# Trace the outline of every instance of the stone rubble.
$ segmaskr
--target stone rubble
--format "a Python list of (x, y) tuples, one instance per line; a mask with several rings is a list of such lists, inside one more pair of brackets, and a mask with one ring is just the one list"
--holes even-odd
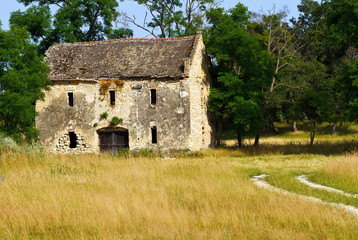
[(61, 153), (88, 153), (92, 152), (90, 146), (86, 141), (84, 137), (78, 133), (76, 133), (77, 140), (76, 141), (76, 148), (70, 148), (70, 137), (69, 132), (65, 134), (64, 134), (58, 139), (58, 143), (56, 146), (56, 152)]

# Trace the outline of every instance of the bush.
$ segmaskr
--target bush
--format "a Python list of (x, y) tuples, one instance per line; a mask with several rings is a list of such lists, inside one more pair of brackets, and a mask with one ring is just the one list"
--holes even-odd
[(108, 113), (106, 112), (102, 112), (104, 113), (100, 114), (100, 118), (103, 119), (107, 119), (108, 115)]
[(118, 116), (114, 116), (111, 121), (110, 124), (110, 126), (115, 126), (123, 122), (123, 119), (121, 118), (116, 117)]

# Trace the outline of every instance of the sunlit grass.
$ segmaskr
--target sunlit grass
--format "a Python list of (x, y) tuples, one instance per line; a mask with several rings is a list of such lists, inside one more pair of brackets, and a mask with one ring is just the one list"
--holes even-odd
[(231, 239), (352, 239), (358, 237), (358, 222), (356, 218), (340, 210), (288, 196), (282, 196), (256, 187), (249, 181), (250, 175), (262, 172), (277, 172), (289, 168), (295, 171), (311, 172), (339, 159), (339, 157), (329, 157), (313, 155), (266, 155), (248, 156), (246, 153), (224, 149), (203, 152), (199, 157), (164, 158), (158, 157), (145, 158), (141, 157), (118, 158), (108, 155), (41, 155), (22, 152), (5, 151), (1, 152), (0, 174), (6, 177), (0, 185), (0, 237), (7, 239), (129, 239), (137, 238), (148, 239), (187, 239)]
[(345, 191), (351, 193), (358, 194), (358, 152), (350, 154), (339, 159), (335, 161), (328, 164), (321, 170), (315, 173), (314, 175), (310, 176), (310, 180), (319, 183), (323, 185), (334, 187)]
[(277, 145), (271, 137), (264, 136), (262, 145), (258, 148), (247, 146), (240, 150), (233, 148), (224, 148), (194, 152), (175, 152), (167, 153), (144, 150), (138, 153), (121, 152), (118, 156), (89, 154), (83, 155), (51, 155), (37, 148), (15, 146), (14, 143), (0, 146), (0, 174), (6, 178), (0, 185), (0, 239), (358, 239), (358, 224), (357, 217), (338, 209), (332, 207), (306, 201), (296, 197), (271, 192), (253, 185), (249, 178), (263, 173), (271, 175), (267, 180), (275, 186), (300, 194), (317, 197), (325, 201), (349, 204), (358, 207), (357, 200), (320, 190), (312, 189), (296, 181), (295, 176), (302, 174), (312, 174), (310, 180), (353, 193), (357, 192), (358, 154), (353, 152), (357, 145), (357, 141), (347, 140), (326, 141), (313, 145), (299, 144), (277, 139)]

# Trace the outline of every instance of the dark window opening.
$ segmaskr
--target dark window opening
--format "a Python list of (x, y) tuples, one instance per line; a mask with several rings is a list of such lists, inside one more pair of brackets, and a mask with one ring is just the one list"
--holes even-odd
[(110, 105), (115, 105), (115, 91), (109, 91), (110, 95)]
[(75, 133), (73, 132), (69, 132), (70, 142), (70, 148), (76, 148), (77, 144), (77, 137)]
[(72, 92), (68, 92), (68, 103), (70, 107), (71, 105), (71, 108), (74, 104), (73, 93)]
[(156, 127), (152, 127), (151, 129), (152, 137), (152, 142), (153, 144), (157, 144), (157, 128)]
[(156, 89), (152, 89), (150, 90), (151, 92), (151, 104), (155, 105), (156, 103)]

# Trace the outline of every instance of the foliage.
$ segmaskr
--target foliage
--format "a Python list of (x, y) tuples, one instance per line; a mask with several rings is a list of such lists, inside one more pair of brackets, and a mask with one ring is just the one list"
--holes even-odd
[(103, 119), (107, 119), (108, 115), (108, 112), (104, 112), (100, 114), (100, 118)]
[(97, 122), (93, 124), (93, 126), (94, 128), (98, 126), (98, 123)]
[(123, 122), (123, 119), (121, 118), (117, 118), (119, 117), (115, 116), (111, 119), (110, 124), (110, 126), (115, 126)]
[[(33, 5), (23, 12), (19, 11), (13, 12), (10, 18), (10, 24), (26, 27), (30, 33), (34, 41), (39, 43), (39, 48), (42, 53), (55, 42), (68, 42), (89, 41), (102, 40), (110, 38), (128, 37), (132, 35), (132, 31), (127, 29), (113, 27), (113, 22), (118, 18), (119, 14), (116, 9), (118, 6), (117, 0), (75, 0), (71, 1), (61, 0), (18, 0), (26, 6)], [(51, 4), (56, 10), (55, 14), (51, 16), (50, 8)]]
[(335, 43), (340, 45), (347, 44), (351, 44), (356, 47), (358, 47), (358, 34), (357, 36), (358, 28), (358, 2), (355, 0), (328, 0), (328, 12), (327, 19), (328, 25), (330, 29), (330, 37)]
[(345, 97), (345, 102), (348, 103), (347, 110), (349, 114), (350, 120), (358, 121), (358, 59), (355, 59), (350, 62), (343, 68), (342, 72), (339, 77), (343, 91), (344, 99)]
[(333, 115), (332, 102), (332, 97), (330, 93), (326, 91), (320, 91), (318, 92), (313, 90), (309, 90), (302, 94), (295, 103), (295, 109), (297, 113), (303, 113), (305, 117), (307, 117), (308, 121), (312, 128), (311, 131), (311, 145), (313, 143), (315, 136), (317, 126), (325, 121), (329, 121), (331, 116)]
[(35, 105), (36, 101), (43, 99), (46, 86), (50, 82), (47, 78), (48, 69), (41, 56), (38, 56), (37, 52), (36, 45), (32, 43), (29, 35), (25, 29), (14, 26), (11, 26), (11, 30), (5, 31), (0, 29), (0, 131), (20, 139), (20, 135), (24, 134), (27, 140), (35, 139), (39, 133), (35, 128), (35, 114), (36, 116)]
[(256, 131), (263, 126), (263, 118), (261, 110), (265, 97), (263, 93), (267, 91), (272, 73), (272, 59), (260, 45), (258, 39), (247, 31), (249, 23), (250, 14), (247, 9), (242, 4), (238, 4), (227, 12), (220, 8), (216, 9), (211, 9), (207, 14), (208, 20), (211, 25), (206, 34), (206, 42), (207, 50), (214, 63), (213, 71), (216, 80), (210, 94), (209, 110), (213, 112), (216, 116), (216, 121), (221, 121), (227, 117), (231, 119), (236, 126), (239, 135), (242, 137), (249, 131)]
[[(160, 37), (164, 38), (169, 37), (176, 37), (192, 35), (196, 34), (197, 31), (203, 28), (205, 21), (207, 9), (216, 5), (216, 0), (140, 0), (133, 0), (137, 3), (146, 7), (147, 11), (143, 25), (138, 23), (135, 16), (131, 17), (127, 15), (124, 16), (125, 21), (129, 22), (149, 33), (151, 35), (155, 37)], [(149, 14), (152, 18), (148, 22), (147, 17), (149, 11)]]

